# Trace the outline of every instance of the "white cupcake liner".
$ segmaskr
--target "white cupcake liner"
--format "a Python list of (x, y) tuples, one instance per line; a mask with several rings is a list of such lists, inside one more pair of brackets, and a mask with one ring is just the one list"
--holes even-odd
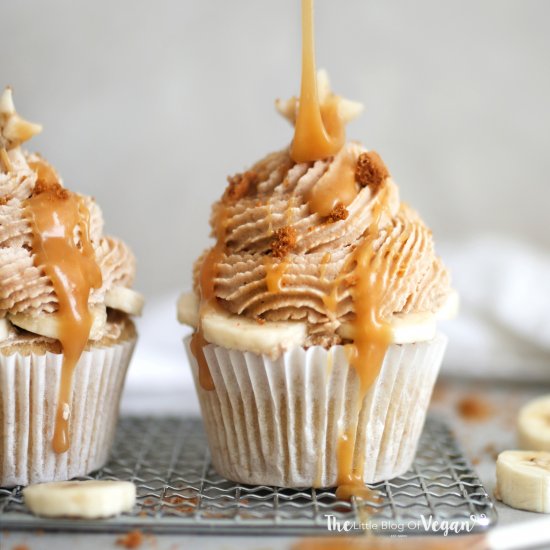
[(107, 460), (115, 431), (121, 394), (127, 369), (136, 342), (136, 338), (107, 347), (95, 348), (83, 353), (74, 371), (71, 403), (70, 430), (70, 449), (61, 455), (54, 452), (52, 446), (63, 355), (51, 353), (23, 355), (19, 353), (0, 355), (0, 486), (9, 487), (40, 482), (64, 480), (85, 475), (103, 466)]
[(205, 391), (199, 384), (197, 363), (189, 348), (190, 337), (185, 340), (201, 407), (213, 465), (219, 474), (226, 478), (240, 483), (292, 487), (331, 487), (337, 484), (337, 447), (340, 434), (349, 427), (357, 424), (353, 466), (363, 470), (363, 479), (367, 484), (399, 476), (409, 469), (413, 461), (433, 388), (447, 343), (446, 337), (440, 334), (428, 342), (390, 346), (378, 377), (362, 401), (359, 397), (359, 380), (354, 368), (349, 365), (343, 346), (334, 346), (328, 350), (319, 346), (308, 348), (294, 347), (275, 360), (263, 355), (227, 349), (210, 343), (204, 351), (215, 386), (213, 391)]

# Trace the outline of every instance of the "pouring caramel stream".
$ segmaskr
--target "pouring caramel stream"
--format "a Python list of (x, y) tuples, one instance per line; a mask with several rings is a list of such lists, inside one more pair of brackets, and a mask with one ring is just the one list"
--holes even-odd
[(309, 162), (329, 157), (338, 152), (344, 144), (345, 140), (344, 126), (339, 116), (337, 98), (331, 97), (321, 106), (318, 93), (316, 73), (313, 10), (313, 0), (302, 0), (302, 74), (301, 91), (296, 121), (294, 138), (291, 148), (291, 158), (296, 162)]
[[(32, 245), (36, 265), (41, 267), (52, 282), (58, 301), (58, 309), (55, 315), (58, 321), (59, 340), (63, 349), (63, 359), (53, 442), (53, 447), (56, 454), (66, 452), (70, 446), (69, 425), (73, 372), (88, 340), (93, 320), (88, 304), (91, 289), (99, 288), (102, 283), (101, 272), (96, 262), (93, 248), (89, 236), (89, 212), (79, 197), (51, 181), (44, 182), (39, 178), (33, 195), (25, 202), (33, 230), (33, 240)], [(75, 242), (78, 234), (80, 243)]]

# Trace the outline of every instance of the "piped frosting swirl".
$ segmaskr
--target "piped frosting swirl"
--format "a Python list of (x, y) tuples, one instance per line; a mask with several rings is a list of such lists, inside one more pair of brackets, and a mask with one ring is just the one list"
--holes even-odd
[[(211, 223), (217, 235), (223, 234), (223, 243), (214, 280), (214, 292), (218, 303), (229, 312), (262, 321), (281, 321), (298, 320), (307, 322), (309, 334), (305, 345), (338, 343), (343, 339), (341, 327), (355, 317), (353, 288), (356, 283), (352, 256), (372, 227), (373, 208), (379, 194), (384, 190), (384, 202), (379, 234), (375, 239), (374, 250), (390, 259), (385, 264), (387, 277), (380, 313), (389, 322), (394, 314), (434, 313), (442, 307), (450, 292), (450, 279), (447, 271), (435, 253), (431, 232), (414, 211), (400, 201), (397, 188), (376, 154), (355, 143), (348, 143), (334, 157), (310, 163), (293, 163), (288, 149), (271, 154), (256, 164), (246, 173), (231, 178), (224, 197), (214, 205)], [(310, 200), (312, 192), (342, 157), (351, 158), (357, 169), (355, 195), (347, 205), (338, 205), (330, 215), (324, 216), (312, 210)], [(375, 167), (368, 182), (369, 170), (358, 170), (370, 161)], [(203, 256), (195, 263), (195, 279), (196, 287), (202, 261)], [(381, 182), (375, 177), (382, 170), (385, 174)], [(273, 279), (277, 282), (277, 292), (273, 291)], [(222, 222), (223, 232), (217, 227)]]

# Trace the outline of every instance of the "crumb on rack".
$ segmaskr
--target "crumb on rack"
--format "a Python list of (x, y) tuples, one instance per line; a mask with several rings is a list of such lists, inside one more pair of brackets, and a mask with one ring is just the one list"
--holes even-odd
[(39, 179), (36, 183), (33, 190), (31, 196), (33, 197), (45, 193), (49, 193), (54, 198), (62, 200), (67, 200), (70, 196), (70, 192), (66, 189), (61, 186), (58, 182), (54, 182), (44, 181)]
[(497, 460), (499, 453), (497, 446), (493, 443), (488, 443), (483, 449), (483, 453), (484, 453), (489, 456), (495, 461)]
[(276, 230), (274, 233), (273, 239), (271, 243), (271, 247), (272, 255), (277, 258), (283, 258), (295, 247), (297, 239), (296, 238), (296, 232), (294, 228), (289, 226), (285, 226)]
[(364, 187), (369, 186), (374, 191), (376, 191), (389, 175), (389, 172), (383, 161), (377, 152), (373, 151), (369, 151), (360, 154), (357, 161), (355, 176), (357, 182)]
[(326, 221), (329, 223), (333, 223), (337, 221), (344, 220), (348, 217), (349, 213), (346, 207), (342, 203), (338, 203), (330, 212), (327, 217)]
[(462, 418), (469, 421), (483, 421), (488, 419), (493, 413), (493, 407), (482, 397), (473, 395), (471, 396), (466, 396), (457, 403), (457, 411)]
[(223, 196), (223, 200), (230, 202), (235, 202), (239, 200), (243, 197), (251, 193), (251, 192), (258, 182), (258, 177), (256, 173), (251, 171), (247, 171), (227, 178), (228, 184)]
[(142, 532), (138, 530), (134, 530), (120, 536), (116, 540), (116, 545), (131, 549), (139, 548), (144, 542), (144, 538)]

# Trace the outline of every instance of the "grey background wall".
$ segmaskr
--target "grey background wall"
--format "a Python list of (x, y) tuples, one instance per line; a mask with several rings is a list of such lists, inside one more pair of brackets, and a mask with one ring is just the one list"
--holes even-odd
[[(21, 114), (44, 124), (46, 131), (29, 146), (43, 153), (57, 166), (69, 187), (96, 197), (104, 211), (108, 231), (130, 242), (139, 260), (138, 286), (149, 295), (189, 286), (191, 262), (207, 244), (209, 206), (224, 188), (226, 175), (240, 170), (269, 151), (286, 145), (292, 136), (290, 126), (274, 113), (273, 99), (294, 94), (299, 90), (300, 58), (299, 0), (97, 0), (90, 2), (27, 0), (2, 4), (0, 40), (0, 85), (12, 84)], [(550, 3), (546, 0), (317, 0), (318, 65), (328, 68), (336, 91), (365, 103), (365, 114), (350, 126), (348, 134), (381, 153), (401, 187), (402, 196), (419, 209), (441, 241), (454, 242), (484, 232), (502, 233), (538, 243), (549, 250), (548, 209), (550, 202), (550, 69)]]

